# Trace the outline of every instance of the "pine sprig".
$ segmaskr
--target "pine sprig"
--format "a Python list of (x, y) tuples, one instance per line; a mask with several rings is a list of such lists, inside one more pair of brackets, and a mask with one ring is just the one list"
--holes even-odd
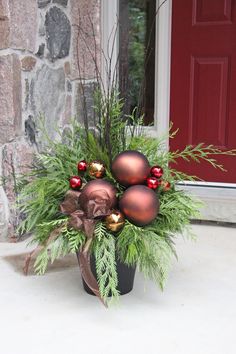
[(63, 232), (63, 234), (68, 243), (69, 248), (69, 252), (74, 253), (75, 253), (81, 249), (86, 240), (86, 238), (83, 232), (81, 231), (75, 230), (71, 228), (66, 228)]
[[(163, 179), (171, 182), (171, 190), (164, 192), (161, 188), (156, 192), (160, 202), (160, 210), (156, 219), (149, 225), (142, 227), (138, 227), (127, 221), (123, 229), (115, 236), (108, 232), (105, 225), (102, 221), (97, 222), (91, 249), (96, 261), (96, 269), (100, 292), (104, 300), (117, 299), (119, 294), (117, 288), (118, 282), (116, 264), (117, 258), (129, 266), (136, 267), (148, 277), (156, 281), (163, 289), (173, 257), (177, 257), (174, 242), (176, 235), (188, 232), (191, 238), (190, 220), (199, 216), (200, 203), (180, 188), (176, 189), (176, 182), (187, 180), (196, 180), (197, 176), (192, 176), (170, 167), (180, 159), (197, 162), (206, 161), (212, 166), (223, 171), (223, 166), (217, 162), (215, 156), (220, 155), (236, 156), (236, 150), (222, 151), (211, 145), (198, 144), (197, 146), (188, 146), (181, 151), (177, 150), (174, 152), (166, 151), (165, 142), (167, 136), (159, 139), (154, 139), (143, 135), (142, 129), (139, 125), (140, 121), (135, 112), (131, 115), (126, 117), (122, 116), (122, 102), (113, 91), (106, 99), (99, 97), (103, 100), (97, 106), (97, 113), (100, 117), (98, 125), (94, 130), (84, 131), (76, 121), (72, 121), (70, 128), (62, 134), (58, 131), (61, 141), (52, 141), (45, 130), (47, 144), (43, 152), (36, 156), (32, 171), (19, 180), (19, 187), (21, 191), (18, 204), (21, 212), (25, 217), (19, 228), (19, 233), (34, 232), (33, 242), (42, 248), (35, 262), (35, 272), (42, 275), (45, 271), (49, 262), (54, 262), (57, 258), (79, 251), (86, 241), (84, 232), (68, 228), (68, 216), (62, 216), (58, 208), (68, 189), (68, 181), (71, 176), (77, 174), (77, 162), (82, 159), (89, 161), (100, 159), (106, 164), (106, 179), (116, 186), (119, 196), (125, 189), (117, 183), (111, 174), (111, 160), (119, 152), (128, 149), (137, 150), (141, 152), (148, 158), (150, 165), (159, 165), (163, 167), (164, 173)], [(85, 183), (90, 179), (86, 174), (82, 177)], [(169, 137), (173, 138), (178, 130), (170, 133)], [(59, 229), (54, 238), (49, 236)], [(131, 134), (126, 134), (129, 129)]]
[[(67, 215), (65, 217), (42, 223), (42, 224), (37, 225), (33, 239), (30, 242), (30, 244), (36, 244), (36, 250), (39, 246), (42, 248), (37, 256), (34, 266), (36, 273), (40, 275), (44, 274), (48, 265), (49, 261), (52, 263), (57, 259), (66, 255), (70, 253), (74, 253), (80, 249), (85, 242), (86, 237), (83, 232), (79, 231), (69, 228), (67, 224), (68, 220)], [(51, 236), (55, 233), (55, 238)]]
[[(84, 132), (78, 123), (72, 120), (71, 127), (63, 136), (63, 141), (52, 141), (45, 131), (43, 131), (47, 144), (45, 148), (45, 152), (36, 155), (32, 173), (28, 176), (23, 176), (18, 178), (18, 182), (21, 187), (20, 194), (18, 201), (18, 206), (21, 214), (27, 216), (21, 224), (18, 230), (20, 234), (31, 232), (40, 224), (46, 221), (57, 219), (59, 215), (59, 205), (68, 189), (69, 178), (73, 175), (77, 174), (77, 162), (84, 158), (86, 149), (86, 140)], [(85, 147), (83, 144), (85, 141)]]
[(34, 265), (34, 270), (37, 275), (43, 275), (45, 272), (47, 268), (49, 260), (49, 256), (48, 251), (46, 248), (42, 250), (37, 257), (35, 262)]
[(125, 263), (130, 266), (134, 266), (138, 263), (139, 255), (143, 252), (145, 247), (143, 239), (143, 235), (144, 231), (143, 228), (135, 226), (135, 225), (126, 220), (126, 222), (125, 226), (120, 233), (117, 238), (117, 248), (120, 259)]
[(202, 143), (200, 143), (195, 146), (191, 145), (186, 146), (182, 151), (178, 150), (169, 153), (169, 162), (173, 162), (176, 163), (176, 160), (180, 158), (188, 162), (193, 161), (200, 163), (201, 161), (205, 161), (211, 165), (213, 167), (218, 169), (222, 171), (226, 171), (223, 166), (222, 164), (218, 163), (216, 159), (211, 157), (213, 155), (220, 155), (235, 156), (236, 154), (236, 149), (228, 150), (224, 151), (219, 149), (212, 145), (206, 145)]
[(189, 224), (191, 219), (197, 218), (201, 215), (199, 211), (202, 207), (202, 203), (195, 198), (180, 190), (172, 190), (167, 193), (163, 193), (160, 197), (160, 209), (159, 214), (157, 218), (153, 224), (147, 226), (147, 229), (153, 229), (168, 232), (173, 234), (183, 232)]
[(105, 228), (98, 224), (102, 224), (101, 222), (97, 224), (95, 231), (96, 239), (93, 246), (93, 251), (95, 256), (96, 262), (96, 270), (99, 287), (100, 292), (103, 299), (107, 302), (109, 297), (111, 301), (117, 300), (119, 293), (117, 289), (118, 283), (117, 273), (116, 266), (116, 254), (115, 241), (114, 236), (107, 232)]
[(138, 261), (138, 267), (141, 272), (148, 278), (155, 281), (159, 285), (161, 289), (163, 289), (166, 281), (171, 264), (173, 256), (175, 253), (173, 248), (167, 237), (161, 236), (159, 234), (152, 232), (147, 233), (149, 234), (144, 234), (144, 242), (145, 246), (144, 250), (140, 255)]
[(99, 242), (101, 242), (102, 241), (105, 236), (106, 238), (107, 230), (105, 224), (101, 222), (98, 222), (96, 225), (94, 233), (95, 235), (95, 239)]
[(121, 261), (130, 266), (138, 266), (138, 269), (143, 272), (145, 276), (155, 281), (163, 288), (171, 262), (173, 255), (176, 255), (175, 252), (172, 241), (169, 236), (159, 233), (158, 234), (150, 229), (138, 227), (128, 222), (127, 222), (125, 227), (120, 234), (117, 241), (117, 247)]

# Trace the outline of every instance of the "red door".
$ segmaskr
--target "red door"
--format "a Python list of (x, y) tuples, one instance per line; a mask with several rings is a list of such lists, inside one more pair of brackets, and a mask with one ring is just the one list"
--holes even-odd
[[(182, 148), (188, 144), (195, 145), (200, 142), (207, 144), (213, 144), (222, 149), (231, 149), (236, 147), (236, 0), (173, 0), (172, 27), (171, 78), (170, 120), (174, 123), (174, 128), (179, 128), (179, 134), (169, 142), (171, 150)], [(206, 181), (236, 183), (236, 157), (220, 156), (219, 160), (229, 172), (225, 173), (217, 170), (205, 164), (187, 163), (179, 160), (177, 168), (191, 174), (197, 175)]]

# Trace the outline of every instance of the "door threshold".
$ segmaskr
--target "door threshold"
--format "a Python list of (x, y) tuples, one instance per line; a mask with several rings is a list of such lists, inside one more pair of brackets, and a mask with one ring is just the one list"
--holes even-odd
[(178, 183), (178, 188), (187, 192), (191, 194), (201, 200), (205, 204), (201, 210), (201, 215), (198, 220), (212, 221), (219, 222), (236, 223), (236, 184), (221, 183), (199, 182), (191, 182), (188, 181), (184, 182)]
[(202, 220), (191, 220), (191, 224), (196, 225), (214, 226), (219, 226), (231, 228), (236, 228), (236, 223), (224, 222), (218, 221)]

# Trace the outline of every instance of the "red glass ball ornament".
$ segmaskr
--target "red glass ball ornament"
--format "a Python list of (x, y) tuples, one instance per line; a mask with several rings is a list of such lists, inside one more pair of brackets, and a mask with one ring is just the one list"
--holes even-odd
[(152, 222), (156, 217), (159, 211), (159, 201), (157, 196), (155, 192), (146, 186), (142, 185), (136, 185), (130, 187), (125, 191), (120, 200), (119, 204), (119, 208), (130, 222), (138, 226), (143, 226), (148, 224)]
[(150, 171), (150, 172), (153, 177), (160, 178), (163, 176), (163, 169), (159, 166), (155, 165), (157, 166), (153, 166)]
[(82, 179), (78, 176), (75, 176), (71, 177), (69, 181), (70, 185), (71, 188), (77, 190), (81, 188), (82, 184)]
[(160, 184), (160, 183), (156, 177), (148, 177), (146, 181), (148, 188), (155, 189), (153, 190), (157, 189)]
[(79, 161), (77, 166), (78, 168), (79, 173), (80, 171), (84, 171), (82, 172), (86, 171), (87, 167), (87, 162), (84, 160), (80, 160), (82, 161)]
[(121, 185), (126, 186), (135, 185), (144, 183), (150, 172), (150, 166), (146, 156), (141, 153), (137, 151), (132, 150), (128, 150), (121, 153), (116, 156), (112, 163), (112, 173), (115, 178)]
[(171, 189), (171, 185), (170, 182), (166, 181), (161, 181), (161, 185), (163, 190), (165, 191), (169, 191)]

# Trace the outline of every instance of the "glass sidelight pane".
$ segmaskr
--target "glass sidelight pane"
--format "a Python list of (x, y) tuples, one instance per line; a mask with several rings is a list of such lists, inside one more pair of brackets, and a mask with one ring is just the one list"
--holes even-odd
[(156, 0), (119, 0), (119, 45), (120, 49), (119, 72), (119, 80), (121, 95), (126, 98), (125, 102), (125, 113), (130, 114), (136, 105), (139, 109), (139, 112), (144, 114), (144, 125), (152, 124), (154, 120), (154, 98), (155, 76), (155, 24)]

